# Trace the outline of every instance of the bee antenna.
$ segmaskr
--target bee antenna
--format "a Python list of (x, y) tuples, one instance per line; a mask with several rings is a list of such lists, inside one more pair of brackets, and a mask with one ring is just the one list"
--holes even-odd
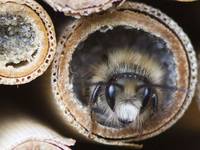
[(185, 92), (189, 91), (187, 89), (183, 88), (179, 88), (175, 86), (162, 85), (156, 84), (152, 84), (149, 86), (154, 87), (156, 87), (157, 88), (169, 90), (174, 91)]
[(91, 104), (96, 103), (97, 99), (98, 96), (100, 91), (103, 84), (104, 83), (101, 82), (97, 83), (94, 89), (90, 98), (90, 100)]

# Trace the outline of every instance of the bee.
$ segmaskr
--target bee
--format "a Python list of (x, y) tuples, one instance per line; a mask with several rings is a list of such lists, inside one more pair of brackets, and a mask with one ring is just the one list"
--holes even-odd
[(165, 72), (160, 63), (154, 59), (138, 51), (128, 50), (116, 50), (108, 53), (107, 60), (101, 63), (96, 65), (91, 80), (92, 85), (89, 90), (90, 90), (90, 96), (91, 112), (97, 122), (108, 127), (119, 128), (130, 126), (137, 128), (141, 128), (142, 124), (152, 115), (150, 114), (156, 113), (158, 110), (159, 101), (162, 100), (160, 92), (158, 87), (165, 88), (162, 84), (163, 84), (163, 77)]

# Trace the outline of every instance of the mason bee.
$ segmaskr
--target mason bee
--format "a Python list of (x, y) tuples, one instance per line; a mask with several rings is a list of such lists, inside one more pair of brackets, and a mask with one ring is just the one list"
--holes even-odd
[(129, 50), (116, 50), (109, 53), (106, 61), (95, 66), (91, 80), (92, 85), (90, 88), (90, 94), (91, 114), (95, 119), (99, 123), (106, 126), (110, 127), (119, 128), (130, 126), (137, 128), (140, 128), (147, 118), (158, 111), (158, 107), (159, 103), (162, 99), (162, 95), (160, 91), (161, 88), (165, 88), (175, 90), (177, 89), (174, 87), (168, 87), (163, 85), (163, 77), (165, 72), (161, 64), (157, 61), (149, 56), (148, 56), (137, 51)]

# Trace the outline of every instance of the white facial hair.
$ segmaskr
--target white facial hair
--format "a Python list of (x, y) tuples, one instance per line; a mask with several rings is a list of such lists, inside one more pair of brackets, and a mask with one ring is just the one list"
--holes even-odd
[(118, 118), (123, 121), (130, 122), (134, 122), (139, 114), (140, 110), (141, 109), (137, 107), (130, 103), (123, 103), (118, 105), (117, 105), (115, 109), (115, 112)]

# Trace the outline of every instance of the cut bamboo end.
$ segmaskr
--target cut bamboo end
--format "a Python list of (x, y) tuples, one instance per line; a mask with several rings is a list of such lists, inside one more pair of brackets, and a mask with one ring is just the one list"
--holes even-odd
[(50, 64), (54, 56), (56, 47), (56, 43), (54, 27), (50, 18), (46, 12), (39, 4), (32, 0), (0, 0), (0, 63), (0, 84), (11, 84), (9, 85), (18, 84), (23, 84), (31, 81), (37, 77), (43, 74)]
[(56, 11), (62, 12), (66, 15), (69, 16), (73, 16), (78, 18), (81, 16), (87, 16), (93, 13), (97, 13), (108, 9), (108, 8), (112, 7), (114, 3), (122, 1), (123, 0), (96, 0), (98, 1), (90, 0), (59, 0), (61, 1), (53, 0), (43, 0), (45, 1)]
[[(1, 149), (5, 150), (9, 150), (36, 149), (41, 150), (45, 149), (52, 150), (70, 150), (69, 146), (74, 146), (75, 142), (74, 140), (65, 138), (60, 135), (54, 131), (50, 128), (36, 120), (30, 117), (28, 117), (18, 113), (19, 112), (12, 114), (11, 112), (7, 112), (9, 113), (2, 115), (1, 113), (0, 137), (0, 145)], [(7, 115), (10, 114), (12, 115)]]
[[(135, 141), (139, 141), (153, 137), (165, 131), (178, 121), (190, 104), (194, 94), (197, 80), (197, 67), (196, 56), (191, 43), (187, 36), (179, 26), (170, 18), (158, 10), (144, 4), (131, 2), (127, 2), (115, 11), (107, 12), (100, 15), (94, 15), (74, 22), (67, 26), (59, 41), (58, 52), (53, 63), (52, 76), (52, 89), (59, 108), (63, 111), (66, 123), (73, 128), (78, 133), (83, 135), (88, 139), (102, 143), (112, 145), (128, 145), (137, 148), (141, 148), (141, 145), (133, 144), (128, 142)], [(89, 98), (82, 94), (87, 88), (85, 82), (91, 76), (87, 76), (91, 64), (99, 63), (99, 57), (107, 53), (106, 49), (115, 48), (124, 44), (129, 44), (123, 46), (144, 47), (146, 53), (150, 53), (164, 65), (166, 70), (165, 75), (166, 85), (171, 86), (176, 86), (179, 90), (163, 93), (166, 97), (159, 101), (159, 110), (154, 116), (149, 118), (144, 124), (142, 128), (142, 133), (131, 127), (118, 129), (105, 126), (96, 122), (91, 119), (89, 106), (86, 102)], [(91, 132), (91, 124), (94, 126)], [(148, 47), (150, 46), (152, 50)]]

